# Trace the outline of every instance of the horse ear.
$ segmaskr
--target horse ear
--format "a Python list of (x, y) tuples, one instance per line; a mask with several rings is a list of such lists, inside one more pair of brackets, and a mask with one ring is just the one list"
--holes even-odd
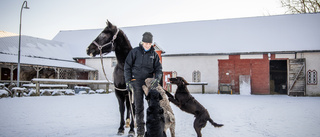
[(109, 28), (111, 28), (113, 25), (108, 19), (106, 23)]

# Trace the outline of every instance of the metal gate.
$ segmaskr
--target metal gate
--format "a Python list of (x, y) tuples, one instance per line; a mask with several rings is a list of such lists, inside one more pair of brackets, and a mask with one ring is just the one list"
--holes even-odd
[(288, 95), (293, 96), (304, 96), (306, 92), (306, 71), (305, 58), (300, 58), (302, 59), (289, 59), (287, 65), (288, 63)]

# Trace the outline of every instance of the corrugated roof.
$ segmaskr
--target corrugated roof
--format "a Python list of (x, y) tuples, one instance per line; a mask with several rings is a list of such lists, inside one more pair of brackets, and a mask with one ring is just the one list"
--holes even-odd
[[(21, 36), (21, 55), (35, 57), (40, 57), (56, 59), (73, 61), (73, 59), (70, 53), (69, 47), (65, 44), (61, 42), (49, 40), (27, 36)], [(1, 44), (0, 51), (3, 53), (14, 54), (18, 54), (19, 40), (19, 36), (12, 36), (10, 37), (1, 37), (0, 40), (0, 46)]]
[[(76, 69), (80, 69), (84, 70), (95, 71), (96, 69), (83, 65), (74, 61), (52, 60), (54, 59), (37, 58), (33, 57), (21, 56), (20, 62), (22, 63), (20, 64), (32, 65), (50, 67), (68, 68)], [(13, 63), (17, 63), (18, 57), (17, 55), (0, 54), (0, 62)]]
[[(74, 61), (70, 53), (69, 47), (65, 43), (55, 41), (38, 38), (27, 36), (21, 36), (21, 63), (24, 64), (37, 65), (57, 67), (66, 68), (72, 68), (88, 70), (96, 70), (89, 67), (81, 64)], [(0, 37), (0, 62), (17, 63), (18, 59), (19, 36), (11, 35), (6, 35), (11, 33), (0, 31), (0, 35), (4, 37)]]
[[(320, 50), (320, 35), (317, 34), (320, 32), (320, 13), (315, 14), (306, 14), (284, 15), (258, 17), (242, 18), (218, 20), (199, 21), (175, 23), (143, 26), (127, 27), (121, 28), (125, 33), (130, 41), (132, 46), (136, 47), (142, 38), (142, 34), (147, 31), (151, 32), (153, 34), (155, 42), (161, 45), (161, 48), (166, 51), (165, 55), (176, 54), (220, 53), (258, 52), (273, 51), (291, 51), (314, 50)], [(84, 51), (73, 57), (88, 57), (85, 52), (88, 46), (98, 35), (103, 29), (93, 29), (91, 30), (60, 31), (54, 39), (55, 40), (69, 43), (73, 46), (77, 47), (79, 51)]]

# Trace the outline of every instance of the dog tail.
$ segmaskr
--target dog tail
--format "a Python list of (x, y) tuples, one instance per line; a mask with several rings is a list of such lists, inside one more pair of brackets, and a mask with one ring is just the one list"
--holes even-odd
[(208, 121), (215, 127), (222, 127), (224, 125), (222, 124), (218, 124), (214, 122), (210, 117)]

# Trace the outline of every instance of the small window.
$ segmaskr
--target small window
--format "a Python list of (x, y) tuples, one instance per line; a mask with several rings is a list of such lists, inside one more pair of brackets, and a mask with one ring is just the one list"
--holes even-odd
[(201, 72), (199, 70), (195, 70), (194, 72), (193, 70), (192, 77), (192, 81), (195, 82), (201, 82)]
[(308, 70), (307, 75), (307, 84), (310, 85), (317, 85), (317, 71), (315, 70)]

